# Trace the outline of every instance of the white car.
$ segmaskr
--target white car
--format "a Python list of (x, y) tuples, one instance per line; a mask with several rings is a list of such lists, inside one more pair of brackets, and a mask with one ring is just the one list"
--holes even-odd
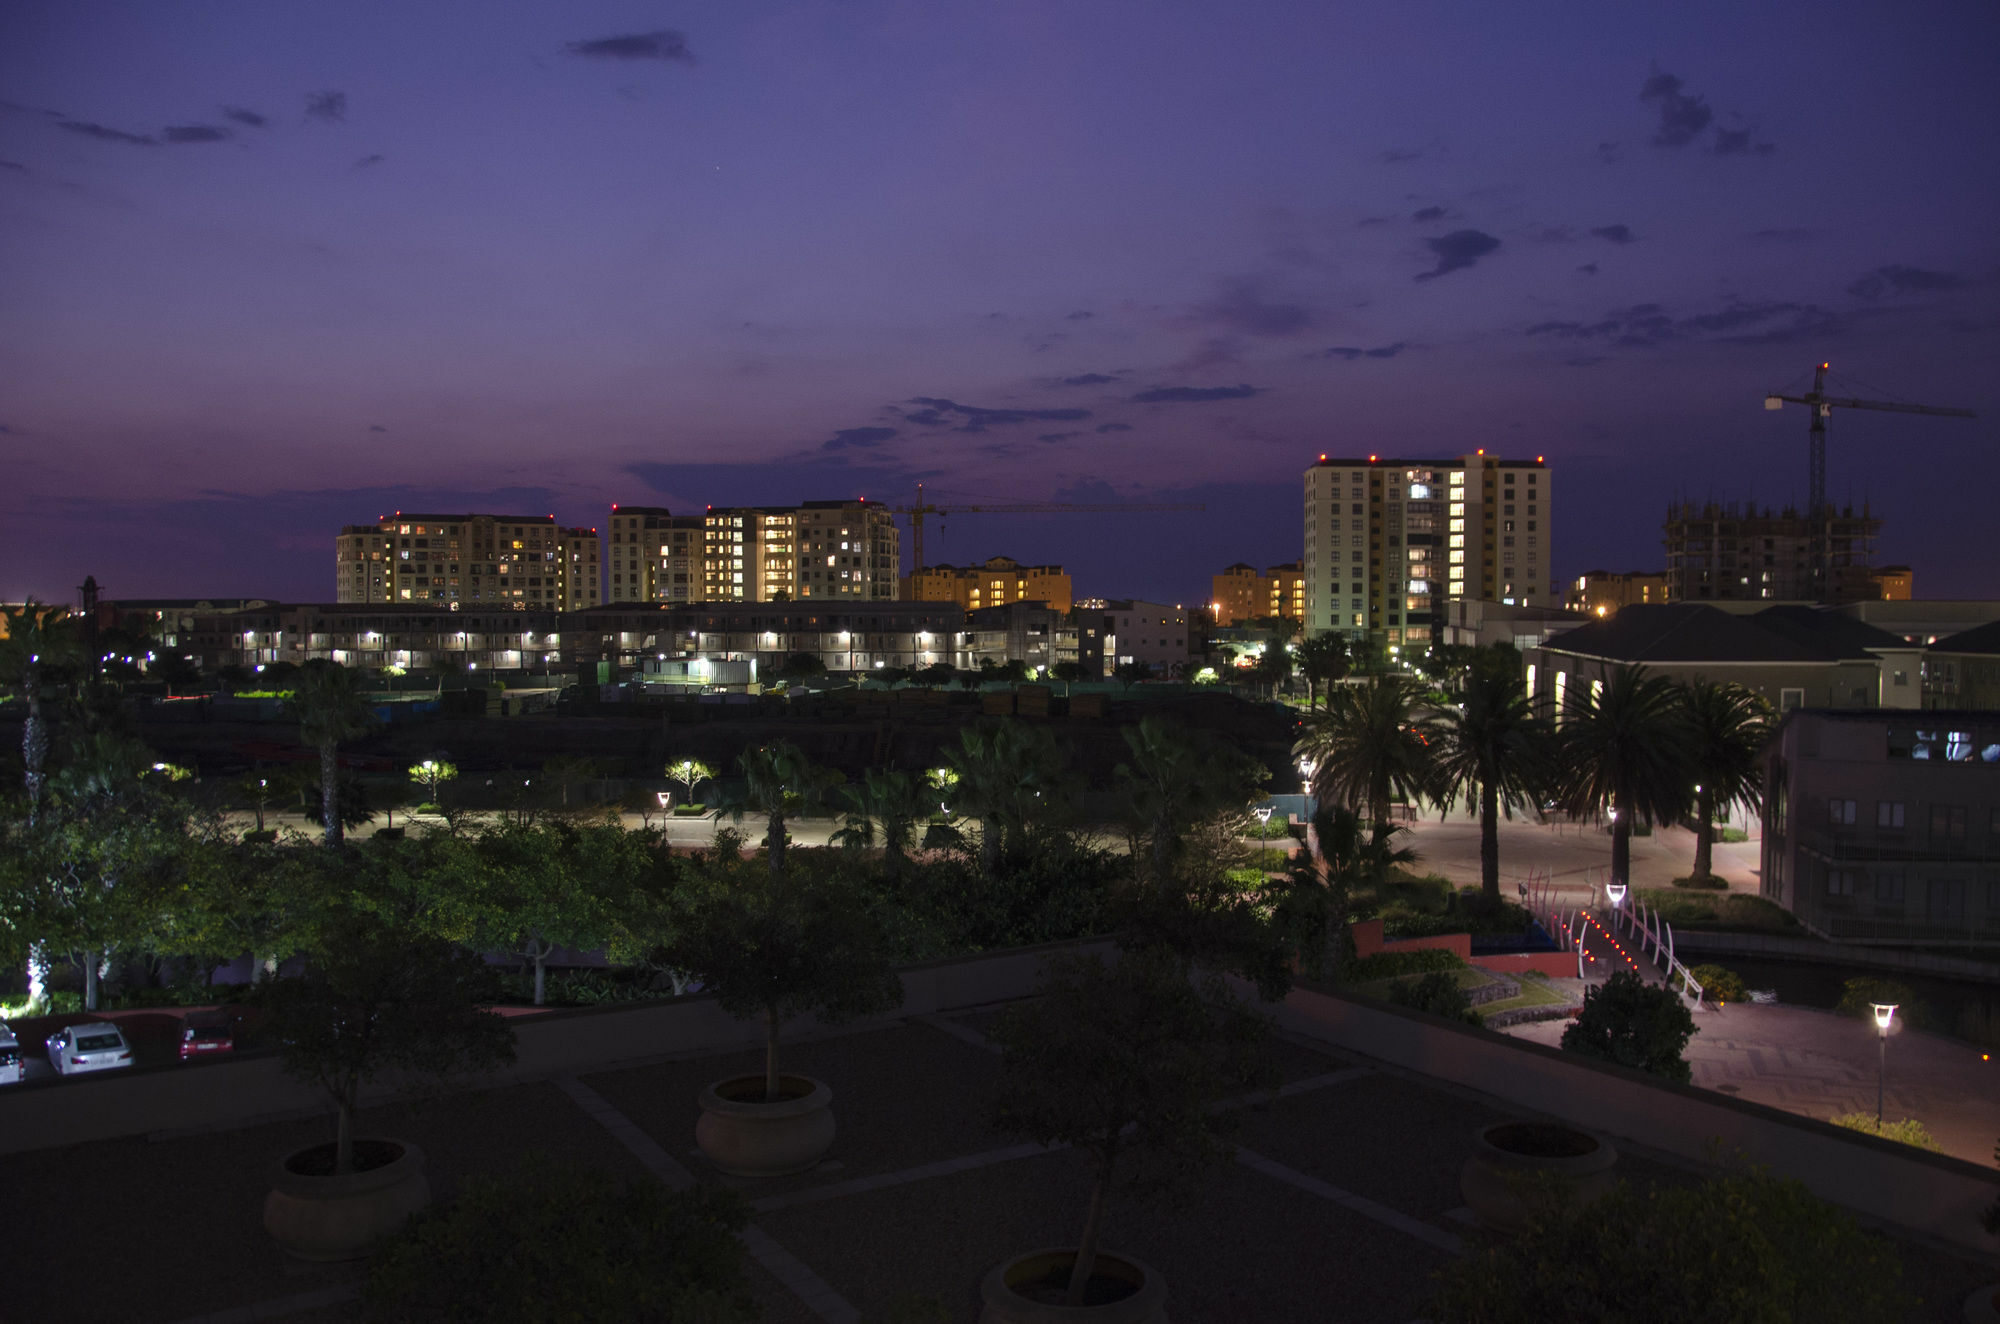
[(58, 1074), (67, 1075), (130, 1067), (134, 1064), (130, 1046), (116, 1025), (104, 1022), (82, 1022), (61, 1030), (46, 1040), (49, 1061)]
[(24, 1078), (25, 1068), (21, 1058), (18, 1042), (12, 1030), (5, 1021), (0, 1021), (0, 1084), (18, 1082)]

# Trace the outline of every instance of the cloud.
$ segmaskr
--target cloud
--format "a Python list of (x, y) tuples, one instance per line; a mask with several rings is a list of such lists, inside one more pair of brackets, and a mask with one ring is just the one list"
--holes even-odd
[(1684, 81), (1669, 73), (1654, 72), (1644, 82), (1639, 97), (1642, 103), (1651, 103), (1660, 116), (1652, 142), (1657, 146), (1678, 147), (1687, 145), (1707, 129), (1713, 119), (1713, 112), (1703, 99), (1683, 92)]
[(344, 92), (331, 90), (310, 94), (306, 97), (305, 112), (306, 118), (317, 118), (332, 122), (344, 122), (347, 106), (347, 97)]
[(30, 173), (25, 165), (20, 163), (9, 160), (0, 159), (0, 169), (8, 169), (25, 173)]
[(1425, 222), (1443, 218), (1445, 214), (1444, 208), (1434, 205), (1421, 208), (1412, 214), (1412, 220), (1420, 222)]
[(135, 145), (158, 145), (157, 140), (149, 136), (134, 134), (114, 129), (92, 122), (83, 122), (64, 119), (57, 121), (57, 127), (71, 132), (105, 141), (120, 142)]
[(250, 127), (266, 127), (269, 122), (267, 117), (249, 109), (232, 106), (223, 106), (220, 112), (228, 119)]
[(1622, 158), (1623, 149), (1622, 144), (1616, 141), (1601, 141), (1596, 145), (1594, 152), (1600, 164), (1607, 165), (1617, 164)]
[(1904, 265), (1894, 264), (1878, 268), (1847, 286), (1846, 292), (1858, 298), (1874, 300), (1893, 293), (1925, 293), (1949, 291), (1964, 288), (1968, 283), (1966, 279), (1953, 273), (1927, 270)]
[(1413, 164), (1426, 159), (1441, 157), (1446, 153), (1442, 142), (1434, 140), (1430, 143), (1414, 148), (1407, 147), (1391, 148), (1378, 153), (1376, 160), (1383, 165), (1398, 166)]
[(1259, 389), (1245, 384), (1232, 387), (1227, 386), (1203, 388), (1189, 387), (1172, 387), (1156, 388), (1131, 396), (1132, 401), (1139, 403), (1186, 403), (1248, 398), (1259, 394)]
[(588, 58), (623, 60), (654, 60), (693, 63), (694, 59), (683, 32), (667, 29), (624, 35), (568, 43), (566, 48), (570, 54)]
[(908, 422), (920, 427), (936, 427), (954, 424), (953, 414), (963, 419), (952, 430), (965, 433), (980, 433), (992, 426), (1014, 425), (1031, 421), (1071, 422), (1089, 418), (1092, 412), (1083, 409), (1022, 410), (994, 409), (962, 405), (948, 399), (916, 396), (905, 403), (922, 407), (916, 411), (898, 411)]
[(1226, 282), (1221, 293), (1213, 300), (1197, 307), (1196, 312), (1201, 319), (1250, 335), (1273, 338), (1294, 336), (1311, 328), (1315, 321), (1313, 313), (1303, 305), (1266, 297), (1261, 281), (1249, 277)]
[(368, 425), (368, 431), (372, 433), (386, 433), (390, 430), (385, 426), (378, 423), (372, 423)]
[(163, 129), (162, 135), (167, 143), (209, 143), (229, 140), (233, 135), (229, 129), (208, 125), (191, 125), (187, 126), (169, 126)]
[(1133, 431), (1132, 425), (1115, 422), (1099, 424), (1094, 430), (1097, 434), (1104, 434)]
[(356, 161), (353, 168), (360, 169), (374, 166), (380, 164), (386, 159), (382, 153), (375, 153), (364, 157)]
[(1637, 238), (1632, 232), (1629, 226), (1621, 223), (1592, 228), (1589, 234), (1616, 244), (1622, 245), (1635, 242)]
[(837, 451), (845, 449), (867, 448), (876, 446), (899, 435), (898, 429), (883, 427), (863, 427), (836, 431), (833, 437), (821, 446), (821, 451)]
[(1439, 260), (1437, 266), (1429, 271), (1418, 274), (1415, 279), (1421, 281), (1473, 266), (1481, 258), (1497, 250), (1502, 245), (1499, 239), (1480, 231), (1467, 229), (1452, 232), (1440, 237), (1426, 240), (1425, 244)]
[(1595, 322), (1549, 321), (1528, 327), (1525, 335), (1567, 340), (1603, 340), (1618, 346), (1644, 348), (1677, 341), (1709, 341), (1738, 344), (1777, 344), (1838, 334), (1844, 328), (1840, 316), (1821, 306), (1791, 302), (1745, 303), (1737, 302), (1712, 312), (1675, 319), (1661, 304), (1649, 303), (1613, 310)]
[(1582, 273), (1593, 275), (1597, 274), (1599, 270), (1598, 264), (1594, 262), (1578, 265), (1576, 270)]
[(1091, 311), (1085, 310), (1078, 310), (1066, 315), (1065, 320), (1077, 321), (1093, 318), (1095, 314)]
[(1718, 126), (1711, 149), (1712, 154), (1720, 156), (1744, 154), (1768, 155), (1775, 151), (1775, 145), (1767, 142), (1753, 142), (1751, 128), (1731, 129)]
[(1085, 435), (1081, 432), (1062, 432), (1058, 433), (1043, 434), (1037, 437), (1038, 441), (1046, 443), (1057, 443)]
[(1087, 373), (1076, 376), (1059, 379), (1062, 386), (1085, 386), (1105, 384), (1113, 382), (1117, 379), (1112, 376), (1100, 373)]
[(1396, 342), (1389, 345), (1366, 349), (1355, 347), (1342, 346), (1329, 348), (1323, 352), (1323, 357), (1343, 359), (1350, 362), (1360, 358), (1386, 359), (1395, 357), (1408, 347), (1405, 342)]

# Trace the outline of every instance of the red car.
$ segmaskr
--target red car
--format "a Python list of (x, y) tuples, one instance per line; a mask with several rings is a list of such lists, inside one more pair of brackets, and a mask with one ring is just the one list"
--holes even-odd
[(189, 1012), (185, 1017), (179, 1050), (182, 1060), (223, 1052), (233, 1052), (236, 1048), (240, 1017), (238, 1012), (230, 1009), (219, 1008)]

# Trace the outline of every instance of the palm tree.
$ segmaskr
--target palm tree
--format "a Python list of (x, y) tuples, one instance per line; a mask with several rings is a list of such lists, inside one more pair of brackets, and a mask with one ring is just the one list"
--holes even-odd
[(1683, 704), (1690, 746), (1690, 769), (1696, 778), (1696, 849), (1692, 878), (1703, 883), (1712, 879), (1713, 818), (1717, 809), (1739, 804), (1753, 813), (1762, 811), (1761, 754), (1771, 730), (1768, 705), (1758, 694), (1739, 685), (1698, 679), (1684, 685)]
[(302, 741), (318, 749), (320, 760), (320, 780), (325, 844), (336, 849), (344, 844), (344, 829), (338, 806), (338, 747), (369, 732), (377, 722), (372, 697), (361, 674), (330, 661), (314, 660), (299, 671), (291, 705), (300, 722)]
[(1511, 820), (1515, 811), (1533, 802), (1553, 771), (1553, 726), (1537, 712), (1511, 657), (1480, 656), (1467, 668), (1455, 706), (1447, 707), (1438, 723), (1437, 792), (1440, 801), (1477, 803), (1480, 822), (1481, 885), (1484, 898), (1495, 904), (1500, 900), (1497, 822), (1502, 813)]
[(1558, 746), (1563, 765), (1557, 796), (1569, 813), (1594, 819), (1608, 812), (1613, 822), (1612, 882), (1629, 883), (1631, 831), (1636, 818), (1655, 825), (1674, 822), (1688, 811), (1691, 749), (1680, 686), (1639, 666), (1621, 667), (1608, 682), (1571, 685)]
[(1370, 677), (1365, 684), (1342, 687), (1330, 696), (1326, 713), (1308, 718), (1309, 730), (1295, 745), (1293, 754), (1311, 760), (1310, 789), (1320, 801), (1366, 809), (1372, 822), (1386, 822), (1391, 801), (1399, 795), (1410, 802), (1429, 797), (1435, 776), (1432, 764), (1436, 735), (1433, 723), (1415, 716), (1416, 690), (1403, 674), (1391, 672)]
[(1155, 879), (1166, 879), (1181, 848), (1185, 833), (1195, 824), (1231, 810), (1241, 813), (1256, 795), (1267, 773), (1252, 760), (1199, 731), (1193, 731), (1169, 719), (1154, 714), (1121, 731), (1131, 753), (1130, 762), (1118, 764), (1113, 774), (1124, 788), (1128, 816), (1134, 830), (1135, 859), (1139, 837), (1150, 844), (1151, 866)]
[(1306, 680), (1308, 687), (1308, 711), (1315, 708), (1319, 690), (1324, 686), (1330, 698), (1332, 684), (1347, 675), (1351, 667), (1346, 638), (1330, 631), (1305, 639), (1296, 648), (1295, 657), (1297, 669)]
[(982, 869), (990, 874), (1008, 851), (1024, 848), (1028, 825), (1042, 812), (1053, 812), (1062, 793), (1065, 760), (1049, 728), (1007, 720), (961, 730), (960, 747), (946, 751), (946, 760), (959, 779), (954, 797), (958, 810), (981, 819), (980, 856)]
[(728, 796), (727, 811), (739, 823), (748, 812), (767, 816), (766, 848), (774, 882), (783, 877), (787, 818), (801, 815), (823, 802), (830, 785), (828, 770), (816, 768), (796, 746), (786, 740), (746, 751), (737, 761), (746, 781), (743, 789)]
[(84, 651), (76, 620), (65, 608), (50, 607), (31, 598), (21, 606), (0, 611), (0, 684), (21, 695), (25, 708), (22, 737), (22, 758), (29, 822), (32, 826), (46, 786), (46, 764), (50, 741), (44, 706), (44, 689), (53, 674), (82, 661)]
[(1366, 830), (1360, 816), (1349, 808), (1323, 807), (1312, 818), (1309, 832), (1300, 832), (1308, 848), (1294, 854), (1281, 912), (1291, 927), (1302, 965), (1329, 979), (1336, 976), (1347, 946), (1344, 942), (1356, 887), (1381, 887), (1391, 867), (1415, 863), (1416, 852), (1395, 842), (1408, 829), (1378, 821)]
[(928, 818), (935, 804), (931, 790), (902, 770), (869, 769), (861, 785), (842, 787), (842, 798), (851, 806), (844, 826), (834, 837), (836, 842), (866, 849), (874, 845), (879, 831), (888, 873), (899, 877), (915, 837), (917, 824)]

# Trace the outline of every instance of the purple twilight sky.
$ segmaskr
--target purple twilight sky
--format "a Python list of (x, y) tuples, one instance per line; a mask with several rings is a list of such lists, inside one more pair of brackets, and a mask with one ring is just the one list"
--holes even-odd
[(1828, 358), (1854, 394), (1979, 409), (1978, 422), (1848, 412), (1833, 418), (1828, 490), (1883, 514), (1882, 559), (1915, 564), (1920, 596), (2000, 596), (2000, 389), (2000, 9), (1960, 3), (1092, 3), (358, 3), (298, 5), (14, 0), (0, 18), (0, 600), (67, 599), (90, 572), (115, 596), (331, 597), (334, 528), (396, 509), (504, 509), (602, 526), (612, 501), (676, 508), (938, 492), (1013, 501), (1205, 502), (1202, 515), (963, 516), (928, 530), (930, 560), (1063, 561), (1082, 592), (1193, 601), (1225, 564), (1300, 556), (1299, 475), (1318, 453), (1547, 456), (1557, 476), (1556, 571), (1657, 567), (1660, 516), (1671, 497), (1803, 499), (1805, 411), (1764, 412), (1760, 399)]

